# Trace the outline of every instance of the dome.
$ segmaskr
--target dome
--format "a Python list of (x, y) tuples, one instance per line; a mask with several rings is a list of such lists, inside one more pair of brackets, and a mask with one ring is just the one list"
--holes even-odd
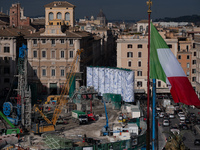
[(96, 16), (99, 17), (105, 17), (105, 16), (102, 9), (100, 9), (100, 11), (98, 15)]

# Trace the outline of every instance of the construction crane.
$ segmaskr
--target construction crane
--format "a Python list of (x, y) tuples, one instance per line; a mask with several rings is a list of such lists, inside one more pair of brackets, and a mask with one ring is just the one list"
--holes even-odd
[(102, 101), (104, 101), (104, 105), (106, 118), (106, 125), (102, 128), (101, 133), (101, 135), (105, 136), (108, 135), (109, 136), (110, 135), (110, 131), (111, 131), (109, 127), (108, 118), (107, 111), (106, 107), (105, 100)]
[(36, 108), (34, 109), (40, 113), (40, 114), (48, 124), (49, 125), (41, 125), (35, 124), (32, 128), (32, 132), (37, 133), (41, 133), (50, 131), (54, 131), (55, 130), (55, 126), (59, 116), (61, 112), (63, 107), (66, 103), (65, 99), (64, 101), (64, 96), (69, 94), (69, 88), (70, 88), (75, 75), (75, 73), (77, 69), (78, 65), (77, 65), (81, 54), (83, 51), (83, 49), (78, 49), (73, 61), (71, 65), (71, 68), (66, 78), (66, 81), (61, 91), (60, 98), (60, 99), (56, 104), (55, 110), (54, 111), (53, 116), (51, 121), (44, 115), (42, 111), (41, 112), (37, 106)]

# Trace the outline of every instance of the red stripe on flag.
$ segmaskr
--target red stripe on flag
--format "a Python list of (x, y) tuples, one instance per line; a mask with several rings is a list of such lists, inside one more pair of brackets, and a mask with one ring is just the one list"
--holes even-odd
[(171, 89), (170, 91), (175, 103), (181, 102), (187, 105), (191, 105), (200, 106), (200, 100), (198, 98), (187, 77), (168, 77), (168, 79), (171, 85)]

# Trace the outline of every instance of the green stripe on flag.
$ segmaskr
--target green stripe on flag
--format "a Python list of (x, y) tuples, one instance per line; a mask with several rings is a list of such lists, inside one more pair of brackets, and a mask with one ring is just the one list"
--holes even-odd
[(157, 49), (162, 48), (168, 48), (168, 47), (165, 41), (164, 40), (153, 25), (151, 21), (151, 30), (150, 47), (150, 78), (153, 79), (158, 79), (164, 81), (166, 84), (166, 77), (165, 72), (164, 72), (162, 67), (158, 58)]

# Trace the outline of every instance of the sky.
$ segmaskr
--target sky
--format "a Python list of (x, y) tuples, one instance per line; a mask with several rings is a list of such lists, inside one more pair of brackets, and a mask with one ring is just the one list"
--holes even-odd
[[(147, 13), (148, 7), (146, 3), (147, 0), (66, 0), (76, 6), (75, 11), (75, 18), (77, 19), (84, 18), (85, 15), (89, 17), (93, 15), (96, 18), (101, 8), (102, 9), (108, 20), (137, 20), (148, 19), (148, 15)], [(200, 15), (200, 0), (151, 0), (153, 3), (152, 9), (151, 18), (154, 19), (169, 17), (177, 17), (187, 15), (191, 15), (195, 14)], [(19, 2), (24, 9), (25, 16), (29, 17), (36, 16), (44, 16), (45, 10), (43, 6), (54, 1), (52, 0), (0, 0), (0, 6), (4, 13), (7, 13), (12, 4)]]

